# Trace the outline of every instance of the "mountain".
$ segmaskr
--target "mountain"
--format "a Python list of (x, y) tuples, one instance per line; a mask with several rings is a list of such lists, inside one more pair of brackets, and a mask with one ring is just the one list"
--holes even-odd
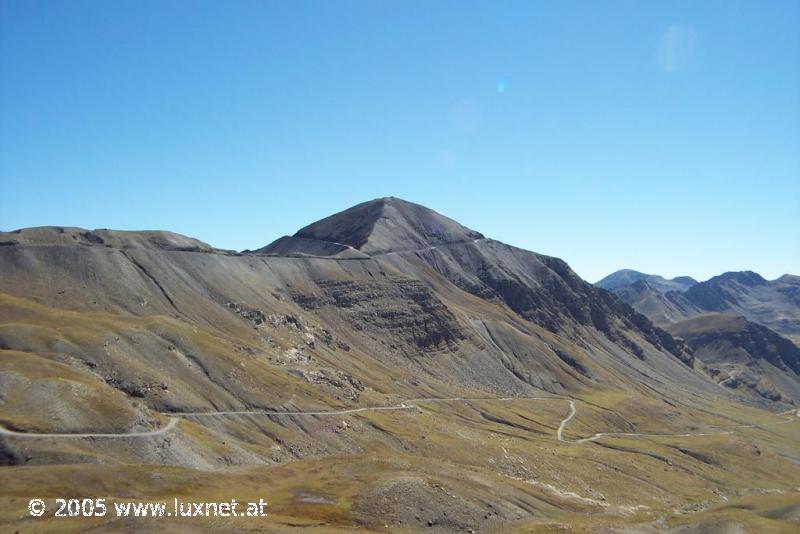
[(537, 254), (487, 239), (480, 233), (470, 230), (432, 210), (400, 199), (389, 197), (363, 203), (304, 228), (290, 238), (285, 237), (257, 251), (264, 254), (282, 253), (299, 256), (334, 255), (339, 258), (347, 250), (354, 258), (357, 251), (371, 258), (383, 256), (402, 272), (417, 272), (420, 278), (426, 275), (420, 269), (431, 269), (459, 288), (483, 299), (503, 303), (524, 318), (555, 333), (570, 323), (594, 327), (639, 355), (642, 349), (623, 332), (627, 329), (635, 329), (657, 348), (664, 348), (690, 365), (692, 359), (663, 331), (654, 327), (643, 317), (627, 306), (580, 279), (562, 260)]
[(756, 273), (746, 271), (742, 272), (730, 272), (714, 277), (687, 290), (685, 294), (687, 299), (702, 309), (709, 311), (741, 315), (754, 322), (764, 325), (796, 342), (800, 342), (800, 277), (787, 274), (773, 281), (768, 281)]
[(622, 300), (629, 304), (635, 309), (649, 318), (654, 324), (664, 327), (689, 318), (706, 313), (706, 311), (700, 308), (687, 298), (683, 293), (676, 291), (670, 291), (664, 292), (654, 287), (646, 280), (642, 279), (631, 284), (614, 288), (612, 292)]
[(775, 400), (800, 400), (800, 389), (794, 362), (798, 348), (795, 344), (800, 340), (800, 277), (786, 275), (770, 283), (755, 272), (729, 272), (700, 283), (693, 284), (684, 291), (663, 291), (663, 287), (653, 286), (649, 278), (640, 278), (626, 285), (613, 285), (637, 277), (623, 270), (604, 278), (606, 285), (612, 285), (614, 294), (651, 320), (685, 342), (696, 357), (711, 369), (711, 374), (725, 386), (737, 388), (746, 395)]
[[(728, 524), (724, 506), (740, 506), (746, 526), (761, 525), (775, 509), (786, 510), (800, 473), (793, 418), (773, 412), (791, 405), (719, 386), (694, 356), (696, 351), (608, 291), (583, 281), (564, 261), (491, 240), (430, 209), (394, 197), (370, 201), (321, 220), (255, 251), (230, 252), (178, 234), (49, 227), (0, 233), (0, 470), (0, 524), (12, 531), (59, 527), (48, 518), (30, 518), (25, 504), (40, 495), (122, 495), (204, 501), (208, 495), (269, 502), (270, 528), (281, 532), (290, 528), (459, 531), (559, 530), (564, 522), (596, 529), (660, 528), (665, 523)], [(111, 518), (93, 518), (86, 528), (114, 529)], [(253, 528), (233, 521), (230, 530)]]
[(344, 244), (370, 255), (407, 250), (415, 250), (438, 246), (472, 242), (484, 238), (482, 234), (469, 229), (438, 213), (423, 206), (392, 197), (387, 197), (363, 203), (302, 228), (293, 236), (296, 238)]
[[(707, 313), (722, 313), (744, 317), (753, 322), (766, 326), (796, 343), (800, 343), (800, 277), (787, 274), (773, 281), (766, 280), (758, 274), (750, 271), (728, 272), (705, 281), (690, 285), (684, 290), (666, 290), (659, 283), (653, 284), (649, 278), (637, 278), (635, 271), (624, 270), (618, 271), (598, 282), (652, 320), (657, 325), (664, 326)], [(641, 279), (648, 283), (642, 286)], [(624, 283), (633, 279), (637, 281)]]
[(393, 252), (408, 250), (419, 250), (438, 246), (472, 242), (484, 239), (483, 235), (464, 227), (458, 223), (430, 209), (392, 197), (362, 203), (303, 228), (292, 236), (285, 236), (255, 252), (263, 254), (277, 255), (354, 257), (363, 258)]
[(713, 313), (690, 319), (667, 327), (671, 333), (684, 339), (697, 357), (709, 366), (711, 374), (721, 385), (772, 400), (791, 399), (800, 399), (800, 348), (787, 339), (780, 336), (768, 328), (749, 321), (742, 317)]
[(53, 246), (57, 245), (66, 246), (101, 246), (120, 250), (142, 248), (169, 251), (200, 252), (216, 252), (211, 246), (201, 241), (171, 232), (161, 231), (141, 231), (137, 232), (102, 229), (91, 231), (73, 227), (36, 227), (7, 232), (0, 232), (0, 246)]
[(658, 275), (646, 274), (633, 270), (627, 269), (623, 269), (615, 272), (598, 281), (595, 285), (608, 290), (612, 290), (633, 284), (640, 281), (645, 281), (652, 288), (659, 292), (664, 293), (671, 291), (684, 291), (696, 284), (696, 280), (687, 276), (681, 276), (670, 279), (666, 279)]

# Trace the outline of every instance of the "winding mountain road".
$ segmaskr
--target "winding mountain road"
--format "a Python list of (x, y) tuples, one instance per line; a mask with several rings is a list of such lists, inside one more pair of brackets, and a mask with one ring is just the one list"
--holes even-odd
[(432, 246), (423, 248), (376, 252), (369, 254), (363, 252), (351, 245), (339, 242), (316, 239), (314, 240), (319, 242), (343, 247), (360, 254), (364, 254), (364, 257), (337, 257), (335, 254), (330, 256), (325, 256), (301, 253), (292, 253), (286, 254), (270, 253), (258, 254), (258, 256), (272, 258), (314, 259), (337, 261), (366, 261), (373, 260), (379, 257), (410, 253), (423, 252), (434, 250), (439, 248), (457, 245), (476, 244), (482, 241), (490, 241), (490, 238), (478, 238), (471, 241), (460, 241)]
[(243, 415), (292, 416), (337, 416), (355, 414), (370, 411), (391, 411), (420, 409), (417, 405), (423, 403), (456, 402), (482, 402), (486, 401), (505, 402), (525, 400), (536, 401), (567, 401), (569, 405), (569, 413), (560, 423), (556, 431), (556, 437), (559, 442), (578, 444), (592, 442), (605, 437), (684, 437), (732, 434), (732, 429), (743, 428), (757, 428), (791, 423), (800, 421), (800, 409), (782, 412), (775, 415), (790, 417), (784, 420), (768, 423), (733, 425), (714, 432), (678, 433), (673, 434), (609, 432), (600, 432), (588, 437), (573, 439), (564, 438), (563, 434), (568, 424), (578, 414), (574, 400), (558, 397), (451, 397), (449, 398), (420, 398), (410, 399), (393, 406), (378, 406), (326, 411), (273, 411), (259, 410), (188, 412), (173, 412), (165, 413), (169, 418), (168, 423), (160, 429), (150, 431), (123, 433), (33, 433), (14, 431), (0, 425), (0, 436), (23, 438), (118, 438), (151, 437), (162, 435), (173, 429), (182, 417), (197, 417)]
[(178, 418), (174, 417), (170, 417), (168, 423), (159, 429), (148, 431), (125, 433), (34, 433), (14, 431), (0, 425), (0, 436), (18, 437), (25, 438), (119, 438), (142, 437), (151, 437), (163, 434), (174, 428), (178, 422)]

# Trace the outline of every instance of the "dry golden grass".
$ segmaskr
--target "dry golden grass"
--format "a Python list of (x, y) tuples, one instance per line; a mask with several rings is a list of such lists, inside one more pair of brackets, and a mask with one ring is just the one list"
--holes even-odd
[[(484, 531), (557, 532), (567, 525), (575, 531), (629, 527), (662, 528), (696, 524), (718, 527), (736, 523), (765, 531), (790, 531), (796, 524), (798, 466), (800, 424), (772, 425), (787, 418), (711, 396), (689, 398), (677, 394), (661, 399), (637, 391), (608, 388), (581, 389), (575, 400), (578, 411), (564, 433), (571, 440), (602, 432), (634, 432), (664, 436), (610, 436), (588, 443), (566, 443), (556, 440), (556, 430), (570, 409), (565, 398), (546, 400), (418, 402), (419, 410), (366, 412), (339, 416), (235, 416), (187, 417), (169, 436), (144, 440), (31, 440), (22, 444), (3, 437), (3, 450), (12, 450), (18, 463), (55, 463), (0, 468), (0, 523), (6, 531), (70, 531), (79, 528), (158, 530), (282, 531), (298, 527), (324, 532), (359, 529), (410, 531), (431, 527), (447, 533), (460, 527)], [(158, 412), (170, 407), (211, 410), (243, 407), (241, 399), (258, 399), (258, 406), (336, 407), (346, 405), (278, 365), (244, 352), (227, 336), (168, 316), (143, 316), (64, 310), (0, 293), (0, 327), (18, 331), (29, 350), (0, 350), (0, 374), (5, 377), (0, 423), (26, 430), (129, 429), (160, 426), (166, 419)], [(29, 518), (25, 505), (32, 497), (104, 497), (112, 501), (173, 499), (211, 501), (267, 499), (271, 516), (263, 519), (116, 520), (112, 517), (89, 519)], [(395, 387), (381, 367), (365, 357), (359, 363), (378, 388), (364, 390), (360, 405), (394, 404), (413, 395)], [(138, 399), (108, 384), (103, 375), (113, 370), (132, 382), (150, 383), (169, 377), (169, 393)], [(486, 392), (439, 389), (429, 380), (414, 396), (486, 396)], [(190, 352), (207, 367), (204, 372), (180, 359), (183, 374), (173, 374), (170, 361)], [(98, 368), (85, 365), (84, 360), (98, 360)], [(709, 433), (704, 436), (674, 436), (681, 433)], [(730, 428), (756, 424), (771, 425), (757, 428)], [(355, 350), (339, 357), (356, 359)]]

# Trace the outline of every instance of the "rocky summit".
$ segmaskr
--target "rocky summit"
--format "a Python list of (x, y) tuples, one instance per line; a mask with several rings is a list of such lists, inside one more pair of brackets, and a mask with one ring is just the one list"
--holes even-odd
[[(24, 506), (34, 496), (102, 495), (120, 499), (109, 487), (145, 499), (215, 495), (269, 501), (269, 523), (231, 523), (230, 529), (345, 531), (349, 530), (547, 532), (562, 529), (711, 531), (737, 525), (753, 529), (790, 529), (800, 506), (797, 389), (784, 375), (798, 371), (796, 347), (776, 333), (793, 333), (796, 276), (769, 282), (749, 276), (705, 282), (622, 275), (607, 290), (584, 281), (563, 260), (503, 244), (418, 204), (391, 197), (369, 201), (323, 219), (254, 251), (227, 251), (171, 232), (129, 232), (61, 227), (30, 228), (0, 233), (0, 456), (4, 466), (0, 494), (0, 524), (9, 531), (58, 526), (55, 518), (32, 521)], [(711, 311), (740, 311), (748, 320), (725, 317), (686, 323)], [(87, 528), (114, 529), (113, 517), (79, 523)], [(766, 294), (782, 300), (773, 311), (756, 305)], [(209, 529), (209, 520), (197, 517), (182, 527)]]

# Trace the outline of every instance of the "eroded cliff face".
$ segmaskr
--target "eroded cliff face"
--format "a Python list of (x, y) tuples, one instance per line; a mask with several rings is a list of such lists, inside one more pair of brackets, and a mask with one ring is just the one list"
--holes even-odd
[(420, 281), (403, 278), (390, 277), (385, 275), (385, 280), (367, 282), (327, 280), (315, 280), (323, 296), (320, 300), (298, 295), (292, 297), (305, 308), (310, 307), (333, 306), (343, 312), (356, 330), (368, 330), (375, 336), (386, 335), (414, 348), (424, 350), (446, 348), (450, 345), (457, 345), (465, 336), (454, 315), (435, 295), (431, 290)]

